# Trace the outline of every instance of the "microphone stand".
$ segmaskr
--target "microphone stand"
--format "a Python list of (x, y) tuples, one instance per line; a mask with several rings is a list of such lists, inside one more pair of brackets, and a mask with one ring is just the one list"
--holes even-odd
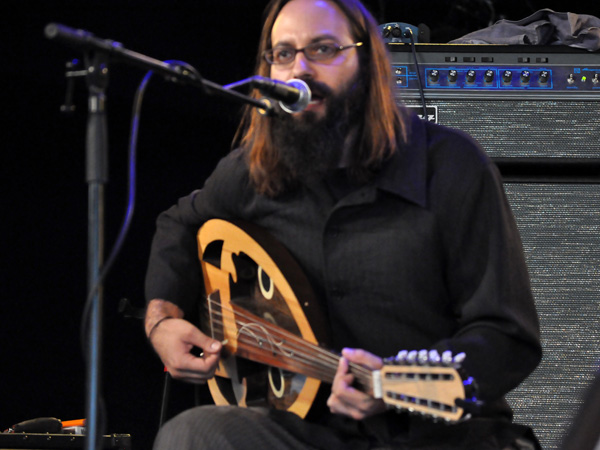
[(86, 408), (86, 448), (90, 450), (92, 441), (96, 446), (101, 436), (98, 427), (99, 400), (100, 396), (101, 360), (102, 301), (103, 289), (100, 278), (100, 271), (103, 265), (104, 233), (104, 200), (105, 186), (108, 181), (108, 138), (105, 91), (108, 84), (108, 58), (105, 52), (96, 52), (90, 59), (86, 54), (87, 82), (89, 92), (88, 103), (88, 118), (86, 134), (86, 181), (88, 185), (88, 289), (92, 297), (90, 301), (87, 342), (88, 352), (86, 385), (88, 394)]
[(63, 25), (51, 23), (45, 27), (45, 34), (48, 39), (55, 40), (84, 51), (87, 76), (88, 95), (88, 118), (86, 136), (86, 181), (88, 185), (88, 274), (87, 278), (90, 304), (89, 329), (86, 346), (88, 355), (86, 378), (87, 397), (86, 402), (86, 431), (85, 450), (93, 450), (99, 447), (102, 437), (98, 426), (101, 368), (101, 345), (103, 290), (101, 271), (103, 263), (104, 233), (104, 189), (108, 179), (108, 138), (106, 114), (106, 90), (108, 83), (108, 62), (119, 61), (164, 76), (167, 80), (197, 87), (205, 94), (210, 95), (215, 94), (259, 108), (262, 114), (271, 115), (273, 110), (269, 102), (253, 98), (203, 79), (197, 71), (163, 62), (126, 49), (118, 42), (100, 39), (87, 31), (70, 28)]

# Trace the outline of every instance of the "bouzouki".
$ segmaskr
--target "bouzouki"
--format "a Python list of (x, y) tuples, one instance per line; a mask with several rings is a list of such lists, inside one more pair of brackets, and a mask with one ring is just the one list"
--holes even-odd
[[(341, 356), (324, 348), (322, 343), (327, 342), (326, 327), (309, 283), (299, 266), (283, 246), (262, 229), (251, 224), (214, 219), (205, 223), (198, 232), (198, 249), (203, 273), (206, 296), (202, 317), (202, 328), (206, 333), (223, 342), (222, 356), (216, 375), (208, 382), (211, 395), (217, 405), (232, 404), (243, 406), (261, 405), (290, 411), (302, 417), (307, 416), (322, 383), (332, 383)], [(381, 370), (373, 371), (352, 363), (350, 368), (360, 389), (376, 398), (381, 398), (388, 406), (451, 422), (461, 419), (465, 414), (463, 406), (471, 394), (472, 379), (461, 376), (457, 359), (423, 351), (398, 354), (397, 358), (388, 359)]]

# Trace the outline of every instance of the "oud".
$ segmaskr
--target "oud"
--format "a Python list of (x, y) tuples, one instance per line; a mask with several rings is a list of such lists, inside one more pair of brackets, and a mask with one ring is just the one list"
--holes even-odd
[[(307, 415), (316, 398), (322, 383), (332, 383), (340, 356), (319, 344), (326, 339), (324, 319), (309, 283), (297, 263), (282, 245), (262, 229), (252, 225), (214, 219), (205, 223), (198, 233), (198, 247), (207, 295), (203, 313), (203, 331), (224, 343), (221, 360), (215, 377), (208, 382), (211, 395), (217, 405), (236, 404), (242, 407), (260, 405), (291, 411), (303, 418)], [(451, 422), (461, 420), (471, 396), (472, 379), (460, 376), (458, 359), (426, 352), (401, 353), (398, 358), (388, 359), (380, 370), (373, 371), (352, 363), (350, 368), (360, 389), (376, 398), (382, 399), (388, 406)]]

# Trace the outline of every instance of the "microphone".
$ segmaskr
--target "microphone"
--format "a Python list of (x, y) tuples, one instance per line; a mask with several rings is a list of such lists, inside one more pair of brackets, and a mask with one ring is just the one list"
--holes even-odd
[(307, 107), (311, 100), (311, 91), (307, 84), (302, 80), (298, 79), (294, 79), (284, 82), (260, 76), (251, 77), (251, 84), (260, 91), (264, 95), (273, 99), (278, 100), (280, 105), (283, 110), (289, 113), (294, 113), (302, 111)]

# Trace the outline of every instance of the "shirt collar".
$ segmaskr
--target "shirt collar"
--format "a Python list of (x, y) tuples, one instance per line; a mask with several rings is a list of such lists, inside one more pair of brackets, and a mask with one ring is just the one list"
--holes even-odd
[(407, 133), (407, 142), (402, 144), (397, 151), (385, 164), (380, 174), (376, 179), (375, 184), (377, 188), (399, 196), (420, 206), (426, 207), (427, 201), (427, 182), (426, 178), (427, 168), (427, 135), (425, 126), (421, 119), (415, 114), (409, 122)]

